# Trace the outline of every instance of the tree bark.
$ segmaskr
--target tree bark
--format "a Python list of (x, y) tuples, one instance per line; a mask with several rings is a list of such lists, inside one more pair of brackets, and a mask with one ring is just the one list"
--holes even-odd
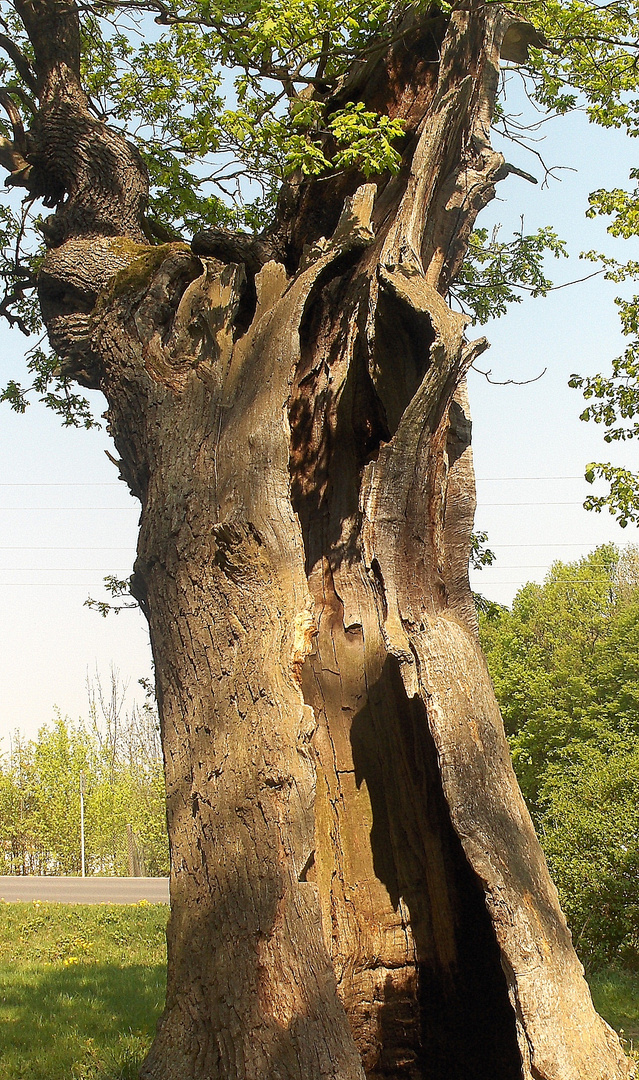
[[(356, 174), (286, 185), (273, 226), (255, 245), (205, 233), (193, 245), (143, 246), (144, 169), (123, 139), (86, 116), (70, 29), (62, 66), (39, 41), (38, 14), (45, 9), (74, 24), (68, 0), (15, 0), (33, 40), (42, 90), (40, 188), (66, 190), (48, 231), (51, 247), (40, 278), (44, 316), (65, 370), (104, 392), (123, 476), (143, 507), (133, 588), (150, 622), (165, 759), (172, 867), (167, 1003), (142, 1075), (147, 1080), (354, 1080), (363, 1076), (431, 1080), (617, 1080), (629, 1074), (617, 1037), (597, 1016), (509, 760), (502, 723), (479, 646), (467, 571), (475, 501), (465, 372), (486, 343), (465, 341), (465, 322), (443, 299), (463, 260), (474, 220), (508, 170), (488, 138), (502, 49), (515, 61), (535, 31), (500, 5), (468, 1), (446, 18), (436, 11), (408, 17), (394, 46), (347, 78), (333, 101), (361, 100), (407, 122), (402, 171), (373, 185)], [(82, 155), (62, 156), (58, 118), (71, 101), (75, 127), (85, 124)], [(86, 180), (103, 166), (105, 145), (113, 171), (101, 186)]]

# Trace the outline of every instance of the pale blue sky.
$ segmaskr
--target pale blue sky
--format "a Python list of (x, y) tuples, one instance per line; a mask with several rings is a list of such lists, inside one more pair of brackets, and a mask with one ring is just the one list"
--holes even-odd
[[(88, 714), (85, 681), (97, 668), (106, 680), (113, 664), (136, 696), (137, 678), (150, 676), (150, 655), (144, 619), (137, 610), (104, 619), (82, 605), (88, 594), (102, 597), (101, 580), (107, 572), (127, 576), (133, 561), (138, 509), (103, 450), (111, 448), (106, 433), (63, 430), (54, 416), (36, 404), (22, 418), (3, 408), (0, 425), (0, 739), (18, 727), (29, 736), (53, 717), (54, 705), (73, 718)], [(578, 421), (583, 399), (566, 385), (570, 373), (604, 371), (623, 346), (613, 300), (621, 288), (598, 279), (513, 307), (505, 318), (471, 333), (487, 335), (493, 346), (478, 362), (498, 379), (527, 379), (548, 368), (542, 380), (527, 386), (492, 386), (473, 372), (470, 379), (479, 503), (476, 526), (487, 531), (498, 558), (495, 567), (473, 576), (475, 586), (497, 601), (510, 602), (519, 584), (531, 579), (540, 580), (554, 558), (575, 559), (603, 541), (638, 542), (638, 529), (621, 530), (610, 516), (589, 514), (580, 505), (591, 490), (581, 478), (587, 461), (610, 458), (632, 469), (639, 466), (639, 445), (605, 446), (599, 428)], [(592, 268), (576, 259), (581, 250), (596, 247), (626, 258), (638, 258), (637, 243), (615, 241), (606, 235), (605, 223), (584, 218), (588, 192), (600, 186), (625, 185), (638, 148), (623, 135), (590, 127), (581, 114), (545, 126), (545, 142), (539, 145), (549, 164), (575, 167), (545, 191), (513, 175), (499, 187), (499, 199), (484, 214), (479, 223), (501, 222), (504, 237), (518, 227), (521, 212), (528, 232), (550, 223), (566, 238), (574, 258), (551, 263), (551, 274), (557, 282), (579, 277)], [(6, 376), (19, 376), (21, 339), (1, 328)], [(512, 144), (504, 149), (511, 162), (540, 176), (536, 161)]]
[[(638, 443), (605, 444), (601, 426), (578, 421), (585, 404), (580, 392), (567, 387), (570, 374), (606, 371), (624, 346), (614, 299), (624, 288), (629, 295), (633, 289), (596, 278), (511, 307), (507, 315), (484, 328), (492, 347), (477, 363), (498, 379), (529, 379), (548, 369), (541, 380), (526, 386), (492, 386), (474, 372), (470, 378), (475, 464), (478, 481), (477, 528), (485, 530), (498, 557), (494, 567), (473, 575), (474, 585), (496, 601), (510, 603), (518, 585), (529, 579), (541, 580), (554, 559), (575, 560), (602, 542), (637, 543), (639, 531), (633, 527), (622, 530), (607, 511), (600, 515), (583, 510), (582, 501), (594, 489), (583, 480), (584, 465), (593, 460), (612, 460), (633, 470), (639, 467)], [(586, 219), (587, 193), (600, 187), (627, 186), (629, 170), (637, 161), (637, 144), (622, 133), (590, 126), (584, 114), (576, 114), (544, 125), (544, 142), (537, 144), (548, 165), (561, 164), (577, 171), (561, 171), (561, 181), (542, 189), (511, 175), (499, 188), (499, 198), (486, 211), (482, 223), (501, 222), (504, 237), (517, 228), (523, 212), (527, 232), (550, 223), (567, 241), (572, 258), (549, 261), (550, 275), (558, 285), (589, 273), (594, 266), (577, 258), (582, 250), (598, 249), (622, 259), (637, 258), (639, 242), (614, 239), (607, 234), (605, 219)], [(541, 177), (536, 160), (508, 143), (502, 147), (509, 161)], [(547, 478), (532, 480), (496, 478)]]

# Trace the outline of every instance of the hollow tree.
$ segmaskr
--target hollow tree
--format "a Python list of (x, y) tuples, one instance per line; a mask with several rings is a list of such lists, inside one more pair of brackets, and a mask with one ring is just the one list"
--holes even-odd
[[(500, 4), (465, 0), (450, 11), (409, 5), (335, 84), (316, 78), (311, 96), (327, 117), (350, 102), (402, 123), (401, 167), (366, 179), (357, 163), (316, 179), (296, 172), (281, 186), (275, 214), (259, 236), (207, 228), (187, 243), (151, 244), (144, 222), (149, 180), (137, 150), (91, 110), (81, 77), (81, 38), (75, 0), (14, 0), (31, 48), (12, 55), (36, 105), (26, 136), (9, 101), (16, 136), (0, 147), (11, 181), (55, 209), (42, 227), (48, 249), (37, 280), (42, 315), (63, 374), (104, 393), (123, 478), (142, 505), (139, 543), (132, 588), (149, 621), (162, 726), (172, 863), (167, 1002), (141, 1076), (146, 1080), (424, 1078), (431, 1080), (613, 1080), (629, 1075), (617, 1038), (596, 1014), (510, 764), (503, 728), (479, 646), (467, 571), (475, 500), (465, 373), (486, 342), (466, 340), (467, 321), (445, 299), (463, 261), (473, 223), (509, 169), (489, 141), (501, 57), (518, 63), (539, 39), (532, 25)], [(330, 133), (321, 136), (325, 155), (333, 153)]]

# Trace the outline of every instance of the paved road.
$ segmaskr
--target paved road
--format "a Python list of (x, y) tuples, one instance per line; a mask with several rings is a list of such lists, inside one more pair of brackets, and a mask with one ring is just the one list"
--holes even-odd
[(25, 876), (0, 876), (0, 898), (8, 902), (41, 900), (62, 903), (90, 904), (111, 903), (129, 904), (145, 900), (151, 903), (169, 903), (168, 878), (81, 877)]

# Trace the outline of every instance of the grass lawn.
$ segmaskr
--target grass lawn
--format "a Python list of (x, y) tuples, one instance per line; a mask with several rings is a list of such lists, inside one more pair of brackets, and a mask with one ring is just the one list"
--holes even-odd
[(594, 1004), (598, 1011), (620, 1034), (626, 1050), (635, 1060), (639, 1060), (639, 972), (618, 967), (609, 967), (592, 975), (589, 980), (591, 987)]
[(35, 903), (0, 903), (0, 1080), (136, 1080), (138, 1069), (151, 1040), (163, 1004), (165, 985), (165, 929), (168, 912), (166, 905), (74, 905)]
[[(69, 905), (49, 903), (0, 903), (0, 1080), (137, 1080), (137, 1071), (151, 1041), (163, 1003), (165, 983), (165, 928), (168, 911), (166, 905)], [(596, 1007), (611, 1025), (620, 1031), (629, 1053), (639, 1049), (639, 972), (611, 968), (598, 973), (590, 979)]]

